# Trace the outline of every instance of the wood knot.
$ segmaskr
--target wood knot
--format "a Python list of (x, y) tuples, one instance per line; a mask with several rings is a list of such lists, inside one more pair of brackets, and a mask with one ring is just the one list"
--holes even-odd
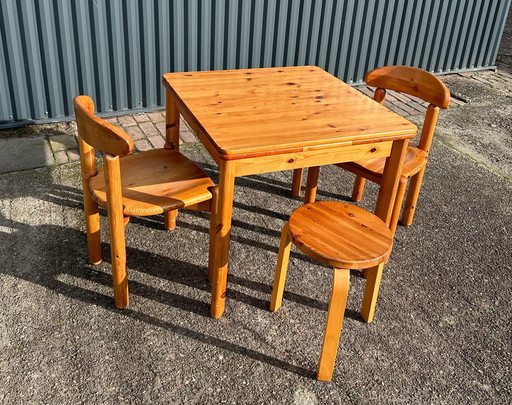
[(288, 160), (288, 163), (292, 163), (296, 160), (292, 158)]
[(378, 148), (374, 147), (369, 151), (373, 153), (377, 151), (377, 149)]

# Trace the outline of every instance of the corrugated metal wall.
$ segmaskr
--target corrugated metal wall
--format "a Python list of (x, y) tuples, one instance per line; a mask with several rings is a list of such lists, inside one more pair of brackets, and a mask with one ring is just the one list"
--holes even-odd
[(159, 79), (164, 72), (314, 64), (351, 83), (361, 82), (366, 71), (377, 66), (396, 64), (414, 65), (437, 73), (486, 68), (494, 65), (509, 6), (509, 0), (173, 0), (0, 0), (0, 123), (28, 120), (43, 120), (72, 116), (72, 98), (79, 93), (93, 96), (99, 113), (156, 107), (164, 104), (164, 92)]

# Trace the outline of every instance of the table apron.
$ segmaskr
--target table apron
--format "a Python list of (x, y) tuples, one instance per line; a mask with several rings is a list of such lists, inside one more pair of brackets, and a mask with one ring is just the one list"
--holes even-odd
[(392, 144), (391, 140), (382, 142), (340, 146), (324, 149), (306, 150), (299, 152), (248, 158), (232, 161), (236, 163), (235, 176), (241, 176), (287, 170), (346, 162), (356, 161), (380, 157), (386, 157), (390, 155)]
[(202, 129), (193, 118), (193, 115), (185, 108), (180, 104), (179, 100), (176, 100), (178, 104), (179, 111), (191, 129), (199, 139), (202, 144), (208, 152), (219, 166), (221, 158), (220, 158), (219, 154), (214, 146), (207, 137), (203, 134)]

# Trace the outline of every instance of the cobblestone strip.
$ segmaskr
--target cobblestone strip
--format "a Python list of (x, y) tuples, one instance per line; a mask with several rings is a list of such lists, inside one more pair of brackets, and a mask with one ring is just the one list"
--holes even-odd
[[(156, 111), (152, 112), (124, 115), (106, 118), (106, 121), (123, 129), (133, 138), (135, 146), (134, 153), (155, 148), (163, 148), (165, 141), (165, 111)], [(54, 156), (55, 164), (62, 164), (79, 161), (76, 127), (75, 123), (70, 122), (64, 134), (62, 130), (54, 135), (48, 135), (47, 138)], [(415, 97), (390, 91), (387, 95), (385, 105), (395, 112), (403, 116), (419, 115), (424, 113), (428, 103)], [(498, 87), (508, 94), (512, 93), (512, 73), (502, 70), (498, 72), (485, 71), (479, 72), (461, 73), (457, 75), (489, 86)], [(180, 144), (189, 144), (200, 142), (182, 118), (180, 125)], [(355, 88), (367, 96), (373, 98), (374, 89), (368, 86), (359, 86)], [(461, 105), (465, 102), (452, 97), (450, 107)], [(453, 77), (453, 74), (445, 77)]]

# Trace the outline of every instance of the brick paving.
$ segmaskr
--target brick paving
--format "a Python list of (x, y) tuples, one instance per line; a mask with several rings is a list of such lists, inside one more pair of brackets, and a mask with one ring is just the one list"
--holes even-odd
[[(121, 128), (129, 134), (134, 141), (135, 153), (155, 148), (162, 148), (165, 142), (165, 110), (160, 111), (148, 112), (105, 118), (108, 122)], [(73, 121), (67, 124), (66, 133), (55, 130), (53, 135), (51, 129), (47, 132), (46, 139), (50, 146), (54, 159), (55, 164), (64, 164), (79, 161), (79, 156), (77, 145), (77, 138), (76, 125)], [(505, 69), (496, 72), (490, 71), (475, 72), (441, 76), (442, 80), (449, 77), (463, 77), (494, 88), (498, 87), (512, 95), (512, 74)], [(408, 117), (425, 113), (427, 105), (424, 101), (409, 95), (389, 91), (386, 98), (385, 106), (403, 116)], [(197, 137), (182, 118), (180, 125), (180, 144), (198, 143)], [(364, 94), (372, 98), (374, 89), (368, 86), (364, 85), (355, 88)], [(466, 103), (452, 95), (451, 108), (455, 108)]]

